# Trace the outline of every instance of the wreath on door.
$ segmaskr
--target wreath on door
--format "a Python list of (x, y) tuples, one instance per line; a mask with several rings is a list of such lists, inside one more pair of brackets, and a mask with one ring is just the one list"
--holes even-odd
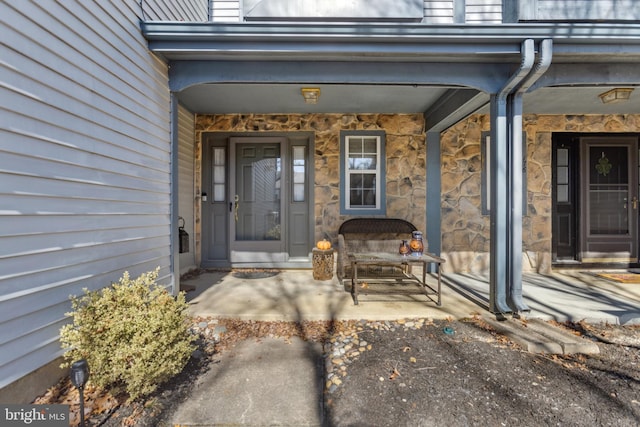
[(602, 156), (598, 161), (598, 164), (594, 165), (598, 173), (604, 176), (609, 175), (607, 174), (611, 171), (612, 165), (609, 161), (609, 160), (605, 155), (603, 151)]

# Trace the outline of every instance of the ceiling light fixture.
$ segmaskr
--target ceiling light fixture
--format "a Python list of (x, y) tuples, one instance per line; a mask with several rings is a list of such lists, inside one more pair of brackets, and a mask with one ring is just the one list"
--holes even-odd
[(318, 101), (320, 94), (320, 89), (318, 88), (302, 88), (301, 91), (303, 97), (306, 104), (316, 104)]
[(615, 88), (599, 95), (601, 101), (605, 104), (609, 104), (627, 101), (630, 97), (631, 92), (635, 89), (632, 88)]

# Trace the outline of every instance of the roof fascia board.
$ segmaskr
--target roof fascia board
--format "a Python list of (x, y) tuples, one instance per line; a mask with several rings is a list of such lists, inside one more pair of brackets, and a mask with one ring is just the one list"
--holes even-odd
[(640, 25), (612, 23), (457, 25), (391, 24), (354, 24), (226, 23), (141, 22), (142, 30), (148, 41), (150, 50), (172, 60), (223, 59), (321, 61), (343, 60), (352, 61), (415, 61), (503, 62), (518, 63), (521, 43), (525, 39), (552, 39), (554, 46), (554, 62), (562, 61), (562, 56), (611, 54), (636, 58), (640, 56)]
[(586, 43), (593, 43), (602, 40), (621, 42), (637, 43), (640, 36), (640, 24), (602, 23), (557, 23), (475, 25), (461, 24), (435, 25), (415, 24), (379, 24), (333, 23), (329, 24), (263, 23), (196, 23), (147, 21), (141, 23), (143, 35), (148, 40), (213, 40), (221, 38), (280, 38), (293, 37), (300, 40), (356, 40), (377, 41), (387, 39), (400, 43), (411, 41), (427, 41), (432, 40), (463, 41), (490, 40), (499, 44), (511, 39), (521, 40), (527, 38), (539, 39), (544, 38), (551, 38), (556, 42), (560, 40), (582, 40)]
[(363, 60), (375, 60), (419, 57), (423, 60), (429, 58), (442, 59), (457, 56), (462, 60), (470, 60), (469, 55), (473, 55), (477, 61), (493, 62), (496, 55), (512, 55), (513, 62), (517, 62), (520, 41), (513, 41), (499, 45), (491, 43), (414, 43), (399, 44), (394, 42), (362, 43), (350, 42), (332, 43), (305, 42), (300, 40), (259, 40), (183, 41), (168, 40), (164, 41), (149, 41), (149, 49), (174, 59), (196, 55), (207, 55), (221, 59), (232, 55), (236, 58), (246, 57), (267, 59), (288, 58), (299, 60), (311, 60), (347, 57), (350, 61)]
[(244, 61), (173, 61), (169, 71), (170, 91), (178, 92), (194, 85), (213, 83), (300, 83), (311, 82), (315, 84), (370, 84), (451, 86), (470, 87), (490, 93), (498, 90), (514, 70), (511, 64), (448, 63), (396, 62), (365, 63), (329, 62), (305, 62), (283, 61), (264, 62)]

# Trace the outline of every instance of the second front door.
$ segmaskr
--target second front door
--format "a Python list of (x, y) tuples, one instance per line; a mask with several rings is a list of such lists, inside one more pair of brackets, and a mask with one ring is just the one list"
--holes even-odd
[(621, 262), (625, 263), (636, 262), (638, 258), (638, 237), (637, 233), (638, 219), (638, 147), (636, 138), (612, 137), (607, 138), (595, 137), (583, 137), (581, 141), (582, 176), (581, 207), (582, 217), (581, 262)]

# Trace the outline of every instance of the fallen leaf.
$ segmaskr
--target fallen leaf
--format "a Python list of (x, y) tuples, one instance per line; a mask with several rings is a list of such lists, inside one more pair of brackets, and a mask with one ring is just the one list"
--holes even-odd
[(398, 376), (399, 378), (400, 374), (398, 370), (394, 368), (392, 373), (389, 378), (391, 380), (395, 380)]

